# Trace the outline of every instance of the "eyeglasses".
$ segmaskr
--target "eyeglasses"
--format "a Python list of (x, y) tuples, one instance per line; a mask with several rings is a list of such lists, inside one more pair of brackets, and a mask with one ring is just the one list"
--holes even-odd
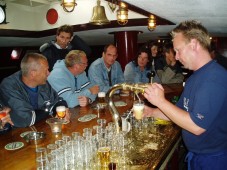
[(88, 63), (79, 62), (78, 64), (81, 64), (85, 66), (88, 66)]

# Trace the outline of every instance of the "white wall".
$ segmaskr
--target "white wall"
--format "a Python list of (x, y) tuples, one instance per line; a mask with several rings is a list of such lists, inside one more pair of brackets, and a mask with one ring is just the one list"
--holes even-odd
[[(10, 23), (4, 24), (0, 25), (1, 30), (2, 29), (11, 29), (24, 30), (37, 31), (51, 29), (56, 28), (64, 24), (68, 24), (72, 25), (83, 24), (89, 23), (90, 20), (92, 15), (93, 7), (96, 6), (97, 2), (96, 0), (77, 0), (77, 5), (74, 10), (73, 12), (69, 13), (65, 12), (60, 4), (60, 1), (56, 1), (49, 4), (51, 5), (45, 5), (34, 7), (20, 5), (12, 3), (7, 3), (7, 10), (6, 8), (7, 17), (6, 21)], [(53, 8), (57, 10), (58, 14), (59, 17), (57, 22), (56, 23), (52, 25), (48, 23), (46, 19), (46, 15), (47, 11), (52, 8)], [(116, 9), (114, 13), (113, 14), (108, 5), (108, 2), (104, 1), (101, 0), (101, 5), (105, 7), (106, 14), (108, 19), (111, 20), (116, 20)], [(130, 19), (135, 18), (146, 18), (145, 16), (129, 11), (129, 17)], [(81, 28), (81, 32), (82, 30), (84, 28)]]

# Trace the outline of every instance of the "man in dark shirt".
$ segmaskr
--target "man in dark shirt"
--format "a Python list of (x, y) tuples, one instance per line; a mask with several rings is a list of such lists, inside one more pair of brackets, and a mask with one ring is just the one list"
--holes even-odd
[(211, 42), (211, 47), (210, 51), (212, 59), (216, 60), (217, 62), (218, 63), (224, 67), (226, 70), (227, 68), (227, 57), (222, 56), (218, 51), (217, 52), (216, 46), (214, 42)]
[(56, 41), (51, 41), (48, 43), (43, 44), (40, 48), (40, 52), (47, 58), (49, 65), (50, 72), (53, 68), (53, 67), (57, 60), (61, 60), (65, 58), (68, 53), (72, 50), (81, 50), (85, 52), (87, 57), (89, 57), (91, 54), (91, 50), (89, 46), (79, 37), (77, 35), (73, 36), (73, 27), (69, 25), (63, 25), (57, 29), (56, 37)]

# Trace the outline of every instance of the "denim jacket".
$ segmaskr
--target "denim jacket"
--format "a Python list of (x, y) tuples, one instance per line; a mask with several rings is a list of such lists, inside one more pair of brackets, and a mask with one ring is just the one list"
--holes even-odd
[[(93, 62), (90, 66), (88, 71), (88, 75), (90, 80), (92, 83), (92, 84), (96, 84), (99, 85), (100, 89), (100, 91), (106, 92), (110, 89), (108, 75), (108, 71), (104, 63), (104, 62), (103, 58), (99, 58)], [(112, 85), (113, 85), (124, 82), (125, 81), (124, 78), (122, 70), (120, 65), (116, 60), (115, 62), (111, 67), (111, 79)]]

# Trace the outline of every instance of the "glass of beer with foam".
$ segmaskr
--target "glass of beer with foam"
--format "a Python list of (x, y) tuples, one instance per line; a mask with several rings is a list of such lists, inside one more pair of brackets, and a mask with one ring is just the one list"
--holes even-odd
[(61, 119), (63, 119), (66, 115), (66, 107), (64, 106), (57, 106), (56, 109), (57, 117)]
[(98, 146), (99, 145), (97, 154), (100, 161), (101, 167), (101, 169), (106, 168), (108, 168), (108, 164), (110, 163), (110, 146), (108, 146), (106, 139), (101, 139), (100, 138), (99, 142)]
[(144, 112), (144, 102), (139, 100), (140, 101), (135, 101), (133, 104), (133, 112), (136, 119), (137, 119), (139, 131), (140, 130), (142, 129), (143, 110)]

